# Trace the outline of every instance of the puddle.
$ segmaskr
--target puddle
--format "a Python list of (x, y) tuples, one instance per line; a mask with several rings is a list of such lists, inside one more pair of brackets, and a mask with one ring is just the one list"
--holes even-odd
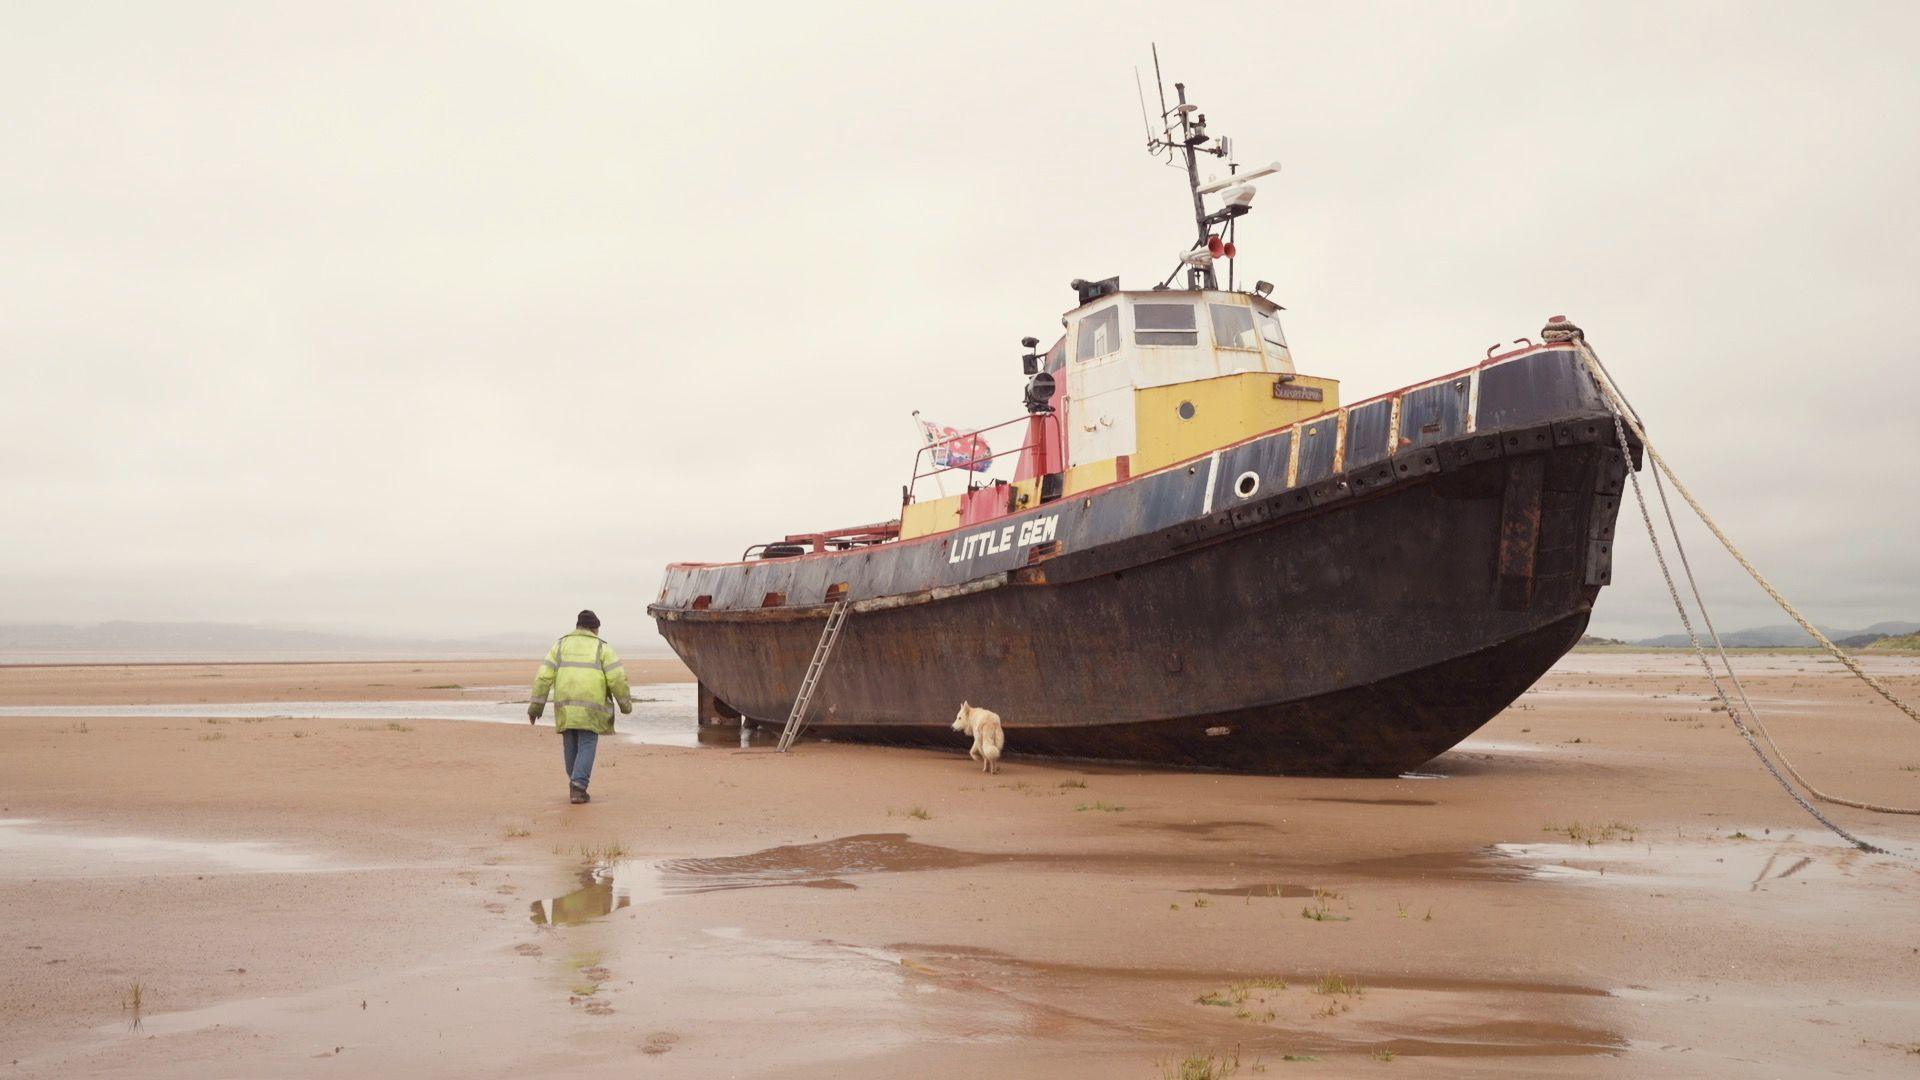
[[(1511, 1018), (1546, 1006), (1529, 998), (1605, 999), (1606, 989), (1541, 981), (1457, 978), (1360, 971), (1354, 977), (1369, 993), (1358, 1030), (1329, 1030), (1324, 1024), (1301, 1028), (1286, 1020), (1236, 1029), (1250, 1046), (1285, 1046), (1288, 1050), (1321, 1053), (1374, 1053), (1391, 1049), (1396, 1055), (1441, 1057), (1577, 1056), (1624, 1051), (1629, 1043), (1614, 1031), (1572, 1023)], [(1202, 971), (1172, 967), (1124, 967), (1032, 960), (977, 946), (900, 943), (887, 946), (916, 974), (948, 985), (987, 989), (1036, 1007), (1125, 1032), (1139, 1030), (1124, 1014), (1149, 1002), (1189, 1010), (1196, 991), (1249, 980), (1262, 982), (1278, 974), (1286, 986), (1270, 988), (1269, 1007), (1279, 1000), (1309, 998), (1323, 971)], [(1081, 1012), (1068, 1014), (1053, 1002), (1074, 1001)]]
[(1301, 797), (1296, 801), (1323, 802), (1362, 805), (1387, 806), (1432, 806), (1438, 804), (1433, 800), (1402, 798), (1371, 798), (1319, 796), (1317, 797)]
[(961, 868), (1008, 860), (1008, 856), (974, 853), (914, 842), (904, 833), (856, 835), (822, 842), (776, 847), (745, 855), (667, 860), (656, 864), (669, 893), (698, 893), (733, 889), (793, 885), (821, 886), (825, 880), (865, 874)]
[(1181, 890), (1185, 893), (1212, 896), (1246, 898), (1301, 898), (1314, 896), (1314, 889), (1308, 886), (1288, 883), (1259, 883), (1215, 888), (1197, 888)]
[(1274, 827), (1267, 822), (1253, 821), (1219, 821), (1176, 823), (1144, 821), (1123, 822), (1124, 828), (1171, 832), (1193, 836), (1208, 840), (1224, 840), (1228, 837), (1215, 835), (1220, 832), (1236, 830), (1270, 830)]
[(293, 873), (328, 869), (311, 857), (268, 842), (230, 842), (177, 840), (138, 836), (95, 836), (44, 828), (34, 819), (0, 819), (0, 878), (57, 878), (171, 875), (197, 873)]
[[(467, 700), (210, 703), (120, 706), (98, 705), (0, 705), (0, 717), (154, 718), (319, 719), (385, 721), (418, 720), (452, 720), (527, 725), (525, 687), (502, 689), (501, 693), (519, 694), (517, 700)], [(633, 715), (616, 717), (616, 734), (642, 744), (687, 747), (706, 745), (695, 722), (695, 683), (662, 683), (635, 687)], [(728, 743), (738, 742), (738, 731), (725, 727)], [(551, 709), (540, 725), (551, 731)]]
[(532, 902), (529, 920), (538, 925), (567, 925), (603, 917), (623, 908), (668, 896), (751, 888), (796, 887), (830, 890), (856, 889), (857, 885), (843, 878), (864, 874), (957, 868), (1005, 860), (1009, 857), (971, 853), (913, 842), (904, 834), (862, 834), (828, 841), (771, 848), (745, 855), (661, 860), (621, 860), (587, 867), (579, 872), (580, 887), (560, 897)]
[(1765, 892), (1812, 882), (1830, 883), (1855, 878), (1860, 871), (1897, 864), (1850, 847), (1818, 845), (1791, 838), (1783, 842), (1736, 840), (1707, 844), (1690, 842), (1552, 843), (1515, 843), (1494, 845), (1497, 855), (1523, 868), (1528, 878), (1637, 886), (1704, 887), (1730, 891)]
[(1449, 778), (1448, 774), (1421, 772), (1410, 772), (1399, 774), (1398, 779), (1407, 780), (1444, 780)]
[(1544, 752), (1552, 748), (1546, 745), (1507, 741), (1476, 739), (1468, 739), (1454, 746), (1449, 752), (1534, 754)]
[(660, 876), (651, 864), (638, 861), (621, 861), (584, 868), (578, 873), (580, 887), (562, 896), (531, 902), (530, 921), (537, 925), (570, 925), (606, 916), (617, 910), (631, 906), (637, 899), (643, 902), (661, 897)]

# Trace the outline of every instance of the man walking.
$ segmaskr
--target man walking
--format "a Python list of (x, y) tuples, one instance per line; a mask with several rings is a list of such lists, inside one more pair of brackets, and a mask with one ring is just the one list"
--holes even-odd
[(564, 761), (570, 784), (569, 801), (575, 804), (590, 802), (588, 789), (599, 736), (613, 731), (613, 706), (616, 702), (622, 715), (632, 713), (629, 683), (619, 657), (597, 634), (601, 622), (592, 610), (580, 611), (575, 629), (558, 640), (541, 665), (533, 685), (528, 713), (530, 724), (540, 719), (550, 694), (555, 694), (555, 728), (562, 734)]

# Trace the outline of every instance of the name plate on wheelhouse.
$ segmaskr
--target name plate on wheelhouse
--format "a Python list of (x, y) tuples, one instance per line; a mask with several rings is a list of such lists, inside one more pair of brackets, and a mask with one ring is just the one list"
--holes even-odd
[(1319, 387), (1298, 386), (1286, 381), (1276, 381), (1273, 387), (1273, 398), (1319, 402), (1324, 400), (1324, 389)]

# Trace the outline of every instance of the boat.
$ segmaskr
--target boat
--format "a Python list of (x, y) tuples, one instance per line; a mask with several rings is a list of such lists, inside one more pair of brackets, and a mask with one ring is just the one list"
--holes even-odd
[[(1298, 373), (1267, 281), (1238, 288), (1236, 233), (1261, 181), (1280, 165), (1243, 170), (1178, 82), (1147, 147), (1185, 170), (1196, 232), (1165, 281), (1131, 290), (1114, 277), (1077, 280), (1059, 341), (1024, 340), (1025, 416), (979, 431), (928, 427), (897, 515), (875, 524), (798, 532), (751, 546), (734, 562), (670, 564), (648, 613), (698, 681), (699, 719), (863, 743), (964, 749), (949, 723), (963, 700), (1001, 713), (1010, 754), (1281, 774), (1380, 777), (1415, 771), (1502, 712), (1579, 640), (1611, 571), (1613, 531), (1628, 468), (1638, 468), (1640, 448), (1616, 422), (1581, 355), (1578, 328), (1557, 315), (1542, 333), (1399, 389), (1343, 404), (1337, 379)], [(1209, 157), (1227, 172), (1203, 181), (1199, 165)]]

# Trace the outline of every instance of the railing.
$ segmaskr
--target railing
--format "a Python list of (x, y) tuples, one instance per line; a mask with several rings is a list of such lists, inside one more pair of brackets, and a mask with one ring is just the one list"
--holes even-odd
[[(1012, 458), (1017, 463), (1021, 455), (1036, 445), (1029, 441), (1009, 450), (991, 452), (983, 459), (990, 467), (985, 470), (977, 470), (971, 465), (935, 465), (926, 471), (921, 469), (922, 458), (954, 444), (977, 438), (989, 432), (1016, 425), (1028, 425), (1031, 431), (1031, 415), (971, 431), (958, 433), (921, 447), (914, 458), (912, 475), (906, 488), (907, 502), (914, 502), (918, 500), (917, 485), (920, 480), (951, 472), (967, 473), (969, 490), (981, 485), (975, 483), (975, 476), (982, 476), (1003, 458)], [(1058, 424), (1057, 416), (1050, 414), (1045, 417), (1046, 424)]]

